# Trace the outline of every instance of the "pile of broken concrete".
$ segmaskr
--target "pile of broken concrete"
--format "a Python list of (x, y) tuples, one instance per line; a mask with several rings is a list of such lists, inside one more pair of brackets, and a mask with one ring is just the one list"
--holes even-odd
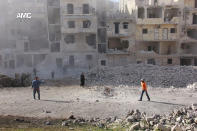
[(178, 110), (174, 110), (173, 112), (168, 115), (162, 115), (164, 116), (158, 115), (154, 115), (151, 117), (147, 117), (145, 113), (140, 113), (139, 110), (133, 111), (130, 112), (127, 117), (123, 122), (124, 123), (127, 125), (130, 125), (130, 127), (129, 131), (138, 130), (152, 130), (159, 131), (157, 130), (166, 131), (196, 131), (197, 129), (197, 104), (193, 104), (193, 105), (188, 107), (182, 108)]
[(111, 129), (117, 129), (117, 127), (122, 127), (131, 131), (139, 130), (150, 131), (154, 130), (155, 131), (196, 131), (197, 129), (197, 104), (193, 104), (190, 106), (174, 110), (170, 114), (166, 115), (159, 115), (155, 114), (152, 116), (147, 116), (145, 112), (141, 112), (138, 110), (133, 110), (129, 112), (127, 116), (123, 119), (118, 119), (117, 117), (104, 119), (94, 118), (87, 120), (86, 120), (82, 118), (76, 118), (72, 115), (66, 120), (62, 121), (62, 126), (69, 126), (73, 124), (82, 125), (87, 124), (91, 124), (100, 128)]
[(130, 65), (125, 66), (113, 67), (97, 68), (90, 70), (87, 74), (87, 79), (88, 85), (93, 86), (91, 85), (104, 86), (109, 85), (114, 86), (125, 85), (129, 86), (133, 86), (140, 85), (140, 79), (145, 79), (148, 85), (152, 86), (153, 87), (187, 87), (187, 85), (197, 82), (197, 68), (193, 66), (161, 66), (142, 64), (132, 64)]

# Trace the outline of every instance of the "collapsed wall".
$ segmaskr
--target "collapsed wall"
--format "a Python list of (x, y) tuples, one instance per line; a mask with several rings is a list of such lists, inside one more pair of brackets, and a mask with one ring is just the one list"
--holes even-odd
[(140, 86), (140, 80), (144, 78), (147, 83), (147, 85), (154, 87), (186, 87), (186, 86), (194, 83), (197, 82), (197, 68), (192, 66), (158, 66), (152, 65), (136, 64), (132, 64), (132, 65), (116, 67), (108, 67), (100, 69), (101, 68), (96, 68), (92, 70), (87, 73), (87, 81), (88, 85), (93, 86), (91, 85), (102, 86), (118, 86), (122, 85), (131, 86)]

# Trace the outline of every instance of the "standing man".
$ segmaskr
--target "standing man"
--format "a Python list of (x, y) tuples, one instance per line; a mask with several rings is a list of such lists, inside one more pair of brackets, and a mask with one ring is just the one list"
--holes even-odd
[(51, 73), (51, 77), (53, 80), (55, 76), (55, 72), (53, 70)]
[(139, 100), (140, 101), (142, 101), (143, 96), (144, 92), (145, 92), (149, 102), (150, 100), (150, 98), (147, 91), (147, 86), (144, 80), (145, 79), (141, 79), (141, 83), (142, 91), (141, 96)]
[(84, 87), (85, 83), (85, 76), (83, 72), (82, 72), (80, 76), (80, 82), (81, 80), (80, 86)]
[(35, 95), (37, 91), (39, 101), (40, 99), (40, 84), (42, 83), (37, 76), (36, 76), (34, 80), (32, 82), (33, 94), (34, 100), (35, 98), (36, 100)]

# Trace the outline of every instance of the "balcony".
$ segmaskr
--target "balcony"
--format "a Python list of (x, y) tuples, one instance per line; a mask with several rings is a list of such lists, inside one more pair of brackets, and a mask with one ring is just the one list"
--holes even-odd
[(74, 7), (73, 13), (69, 14), (68, 15), (67, 10), (65, 7), (62, 12), (62, 13), (65, 18), (70, 17), (76, 18), (81, 17), (95, 16), (96, 14), (95, 8), (90, 8), (88, 12), (90, 13), (83, 13), (83, 8), (81, 7), (76, 7), (75, 9)]
[(127, 50), (122, 50), (112, 49), (108, 49), (106, 53), (108, 54), (106, 55), (129, 55), (131, 53)]
[(162, 18), (148, 18), (142, 19), (138, 18), (137, 20), (137, 24), (163, 24), (164, 22)]
[(63, 15), (62, 18), (65, 19), (70, 19), (68, 18), (77, 19), (85, 19), (96, 18), (96, 16), (92, 14), (70, 14), (68, 15)]
[(66, 28), (62, 27), (62, 33), (96, 33), (97, 32), (96, 28), (93, 27), (89, 28)]

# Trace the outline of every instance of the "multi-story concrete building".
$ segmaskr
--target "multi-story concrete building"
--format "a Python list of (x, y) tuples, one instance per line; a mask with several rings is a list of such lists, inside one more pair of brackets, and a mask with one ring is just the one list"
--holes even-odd
[[(195, 47), (193, 43), (194, 43), (193, 39), (188, 39), (188, 36), (184, 36), (185, 31), (190, 38), (195, 36), (195, 26), (192, 22), (196, 21), (191, 19), (196, 17), (191, 11), (195, 11), (194, 2), (182, 1), (161, 1), (157, 0), (151, 1), (142, 1), (138, 1), (137, 5), (138, 5), (136, 16), (136, 39), (137, 61), (138, 63), (142, 62), (150, 64), (165, 65), (196, 65), (194, 57), (195, 55), (195, 48), (194, 48), (189, 49), (190, 45), (192, 45)], [(190, 18), (184, 18), (188, 16)], [(190, 44), (184, 44), (188, 42)], [(190, 29), (193, 28), (193, 30)]]
[(182, 16), (182, 20), (180, 24), (181, 30), (179, 45), (179, 49), (180, 61), (180, 65), (193, 65), (197, 66), (197, 29), (197, 0), (183, 0), (179, 1), (181, 2), (182, 11), (183, 15)]
[[(77, 75), (94, 67), (101, 66), (115, 66), (126, 65), (132, 63), (144, 63), (162, 65), (197, 65), (197, 44), (197, 0), (120, 0), (119, 11), (117, 3), (113, 3), (108, 0), (45, 0), (33, 0), (29, 1), (23, 0), (10, 0), (4, 2), (2, 6), (3, 10), (7, 10), (6, 14), (0, 13), (0, 25), (1, 29), (0, 44), (0, 71), (5, 74), (14, 75), (14, 73), (35, 72), (42, 77), (49, 78), (54, 70), (56, 77), (62, 77), (66, 75)], [(30, 12), (33, 18), (29, 19), (16, 19), (17, 13), (23, 13)], [(126, 12), (124, 8), (128, 8)]]
[(117, 13), (111, 13), (107, 15), (107, 42), (107, 49), (105, 59), (106, 57), (108, 66), (117, 66), (126, 65), (134, 62), (133, 51), (133, 47), (135, 44), (135, 18), (132, 17), (132, 15), (128, 15), (127, 13), (120, 13), (115, 12)]
[[(33, 67), (42, 62), (43, 61), (36, 58), (41, 58), (39, 54), (46, 54), (43, 52), (49, 48), (48, 42), (47, 27), (46, 22), (47, 24), (46, 13), (46, 5), (44, 0), (42, 1), (37, 0), (31, 1), (17, 0), (19, 1), (11, 0), (8, 1), (4, 1), (7, 2), (7, 6), (5, 6), (7, 11), (1, 11), (8, 14), (4, 17), (0, 18), (6, 20), (6, 27), (7, 37), (6, 46), (2, 47), (0, 53), (2, 57), (2, 63), (1, 72), (5, 73), (6, 74), (12, 74), (12, 75), (16, 72), (26, 72), (31, 71)], [(19, 13), (31, 13), (31, 19), (24, 18), (24, 19), (20, 18), (16, 18)], [(44, 57), (46, 55), (40, 55)], [(1, 45), (3, 45), (2, 42)]]

